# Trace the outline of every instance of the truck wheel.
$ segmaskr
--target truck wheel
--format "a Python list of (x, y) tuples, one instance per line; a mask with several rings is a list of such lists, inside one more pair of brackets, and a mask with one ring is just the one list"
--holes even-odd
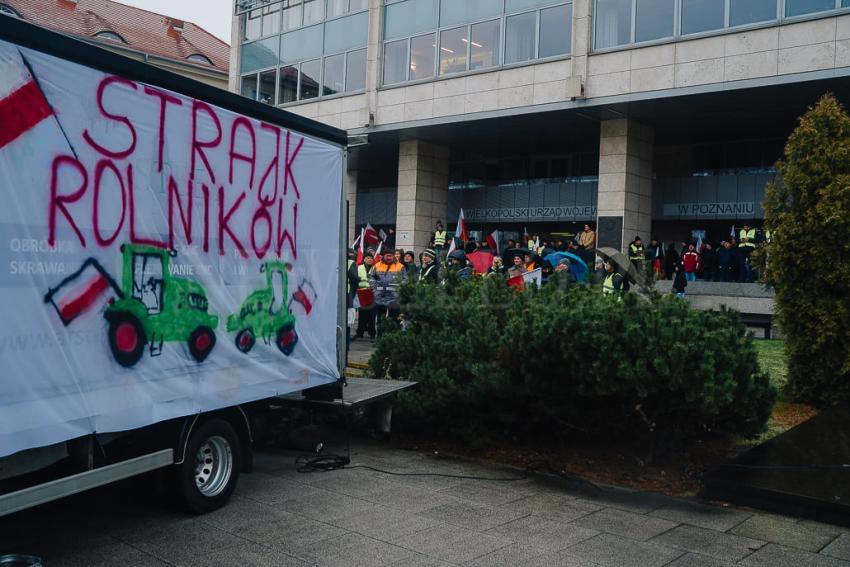
[(278, 329), (276, 344), (282, 353), (287, 356), (291, 355), (298, 341), (298, 336), (294, 328), (294, 324), (289, 323)]
[(191, 355), (199, 363), (204, 361), (212, 350), (215, 345), (216, 339), (214, 332), (208, 327), (202, 326), (193, 331), (189, 338), (188, 344)]
[(235, 489), (241, 468), (242, 449), (238, 436), (230, 423), (221, 419), (212, 419), (201, 424), (191, 435), (187, 444), (183, 463), (178, 466), (179, 491), (185, 505), (192, 512), (202, 514), (218, 509), (227, 503)]
[(248, 353), (253, 347), (255, 343), (255, 337), (251, 329), (243, 329), (236, 335), (235, 342), (238, 350), (243, 353)]
[(142, 356), (146, 342), (145, 334), (141, 324), (137, 318), (129, 313), (119, 313), (110, 319), (108, 332), (109, 344), (114, 358), (121, 366), (130, 367), (136, 364)]

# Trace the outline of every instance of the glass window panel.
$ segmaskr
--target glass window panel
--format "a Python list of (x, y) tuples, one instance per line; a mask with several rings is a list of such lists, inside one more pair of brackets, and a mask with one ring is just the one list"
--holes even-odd
[(368, 39), (368, 12), (360, 12), (360, 13), (349, 16), (325, 23), (325, 53), (331, 53), (348, 50), (352, 48), (366, 46)]
[(531, 12), (506, 18), (505, 61), (506, 64), (521, 62), (530, 60), (535, 58), (536, 12)]
[(386, 6), (385, 17), (385, 39), (393, 39), (413, 35), (418, 32), (427, 31), (438, 27), (438, 0), (408, 0)]
[(278, 46), (279, 36), (275, 36), (270, 38), (253, 42), (248, 44), (244, 44), (241, 51), (241, 72), (248, 72), (264, 68), (275, 66), (278, 64)]
[(262, 32), (263, 36), (275, 34), (280, 32), (281, 14), (279, 5), (271, 8), (266, 9), (267, 14), (263, 16), (262, 23)]
[(268, 104), (274, 104), (275, 98), (276, 74), (276, 70), (271, 70), (260, 73), (259, 88), (259, 93), (258, 100), (263, 103)]
[(488, 17), (501, 14), (503, 6), (503, 0), (441, 0), (440, 17), (440, 26), (446, 26), (478, 20)]
[(282, 36), (281, 51), (281, 62), (288, 63), (322, 55), (322, 26), (319, 25), (290, 32)]
[(368, 7), (368, 0), (350, 0), (350, 4), (349, 9), (350, 12), (354, 12), (367, 9)]
[(261, 10), (254, 10), (247, 13), (245, 17), (245, 26), (244, 35), (246, 40), (258, 39), (262, 33), (262, 19)]
[(521, 10), (555, 4), (563, 0), (506, 0), (506, 12), (510, 13)]
[(323, 87), (322, 92), (323, 96), (336, 94), (344, 91), (344, 74), (345, 54), (338, 54), (324, 59), (324, 64)]
[(383, 64), (384, 77), (383, 84), (389, 85), (402, 82), (408, 79), (406, 71), (407, 65), (407, 40), (401, 40), (385, 44), (384, 51), (384, 66)]
[(279, 104), (293, 102), (297, 100), (298, 77), (298, 70), (297, 66), (288, 66), (280, 69), (279, 84)]
[(343, 15), (346, 11), (347, 0), (327, 0), (327, 17), (328, 19), (336, 17)]
[(323, 20), (324, 16), (324, 0), (309, 0), (303, 3), (304, 21), (304, 25), (306, 26), (317, 23)]
[(411, 39), (410, 69), (410, 80), (426, 79), (434, 76), (435, 69), (436, 47), (436, 35), (432, 33), (422, 36), (415, 37)]
[(491, 20), (491, 21), (475, 24), (471, 26), (471, 44), (470, 69), (479, 69), (499, 65), (501, 40), (501, 20)]
[(637, 0), (636, 7), (635, 41), (638, 42), (670, 37), (673, 37), (674, 15), (674, 0)]
[[(630, 43), (631, 39), (631, 0), (597, 0), (597, 6), (595, 28), (595, 47), (600, 49)], [(722, 0), (709, 0), (713, 2), (722, 4)]]
[(785, 15), (788, 17), (830, 10), (835, 8), (835, 4), (834, 0), (786, 0)]
[(367, 73), (366, 64), (366, 49), (362, 49), (347, 53), (347, 61), (345, 87), (345, 91), (355, 91), (365, 89), (366, 85), (366, 77)]
[(688, 34), (724, 28), (724, 14), (725, 8), (724, 3), (717, 0), (682, 0), (682, 34)]
[(257, 74), (252, 74), (242, 77), (240, 94), (245, 97), (256, 100), (257, 96)]
[(850, 0), (842, 0), (841, 6), (844, 7), (850, 7)]
[(284, 9), (282, 17), (282, 27), (283, 31), (291, 30), (300, 27), (302, 23), (302, 4), (298, 4)]
[(468, 29), (465, 25), (464, 27), (441, 31), (440, 34), (440, 75), (467, 70), (467, 50), (468, 40), (467, 33)]
[(539, 57), (548, 57), (571, 53), (572, 9), (572, 4), (541, 10), (540, 24)]
[(730, 0), (730, 25), (735, 26), (767, 21), (773, 20), (777, 19), (777, 4), (775, 0)]
[(299, 100), (311, 99), (319, 96), (319, 90), (321, 66), (321, 60), (308, 61), (301, 64), (300, 81), (300, 95)]

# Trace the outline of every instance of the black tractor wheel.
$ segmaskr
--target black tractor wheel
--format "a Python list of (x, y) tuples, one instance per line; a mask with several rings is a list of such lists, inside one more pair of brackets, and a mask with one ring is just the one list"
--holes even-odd
[(281, 327), (278, 331), (276, 339), (276, 344), (282, 353), (287, 356), (291, 355), (298, 341), (298, 336), (292, 323), (290, 323)]
[(115, 359), (121, 366), (131, 367), (137, 363), (143, 354), (146, 341), (144, 329), (138, 319), (130, 313), (118, 313), (111, 317), (109, 323), (108, 335), (110, 348)]
[(199, 514), (211, 512), (223, 506), (227, 503), (236, 487), (242, 463), (242, 448), (237, 434), (231, 424), (221, 419), (213, 419), (203, 423), (190, 435), (182, 464), (176, 466), (178, 489), (184, 504), (190, 511)]
[(235, 342), (237, 348), (241, 353), (249, 353), (255, 344), (255, 337), (251, 329), (243, 329), (236, 335)]
[(199, 363), (204, 361), (212, 350), (215, 345), (216, 341), (215, 333), (208, 327), (202, 326), (195, 329), (192, 333), (189, 338), (188, 344), (191, 355)]

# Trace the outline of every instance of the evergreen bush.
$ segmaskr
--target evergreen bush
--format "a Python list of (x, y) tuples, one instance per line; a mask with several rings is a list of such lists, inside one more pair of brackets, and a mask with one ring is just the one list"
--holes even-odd
[(787, 143), (782, 160), (777, 164), (778, 181), (768, 187), (764, 204), (767, 228), (771, 230), (771, 242), (766, 248), (767, 280), (776, 290), (777, 316), (786, 338), (789, 367), (789, 381), (786, 392), (790, 398), (822, 407), (850, 401), (850, 117), (834, 97), (828, 94), (802, 117)]
[(651, 444), (654, 454), (708, 433), (754, 435), (763, 429), (777, 394), (758, 366), (754, 345), (733, 311), (709, 312), (690, 309), (685, 302), (670, 296), (612, 298), (586, 286), (549, 285), (519, 293), (506, 286), (503, 279), (494, 276), (480, 281), (452, 283), (444, 287), (413, 285), (403, 288), (404, 329), (391, 330), (380, 336), (370, 369), (377, 376), (419, 381), (418, 386), (401, 394), (393, 422), (404, 429), (452, 435), (468, 440), (549, 435), (555, 437), (573, 431), (624, 436)]

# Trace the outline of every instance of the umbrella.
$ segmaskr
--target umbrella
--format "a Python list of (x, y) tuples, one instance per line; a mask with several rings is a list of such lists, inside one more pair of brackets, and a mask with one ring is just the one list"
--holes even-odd
[(615, 249), (608, 247), (596, 248), (596, 253), (611, 262), (621, 274), (627, 277), (633, 283), (645, 288), (647, 284), (643, 275), (638, 274), (636, 269), (627, 256)]
[(589, 270), (587, 264), (581, 258), (574, 254), (567, 252), (556, 252), (545, 256), (544, 260), (554, 267), (556, 267), (560, 261), (565, 258), (570, 259), (570, 270), (576, 281), (581, 282), (587, 281), (589, 277)]
[(467, 255), (467, 259), (471, 262), (475, 271), (480, 274), (486, 274), (489, 269), (492, 265), (492, 262), (495, 255), (489, 251), (477, 250)]
[(542, 263), (542, 258), (536, 253), (526, 248), (513, 248), (505, 251), (503, 255), (504, 265), (509, 268), (513, 266), (513, 257), (518, 256), (523, 257), (527, 255), (531, 256), (533, 262), (538, 268)]

